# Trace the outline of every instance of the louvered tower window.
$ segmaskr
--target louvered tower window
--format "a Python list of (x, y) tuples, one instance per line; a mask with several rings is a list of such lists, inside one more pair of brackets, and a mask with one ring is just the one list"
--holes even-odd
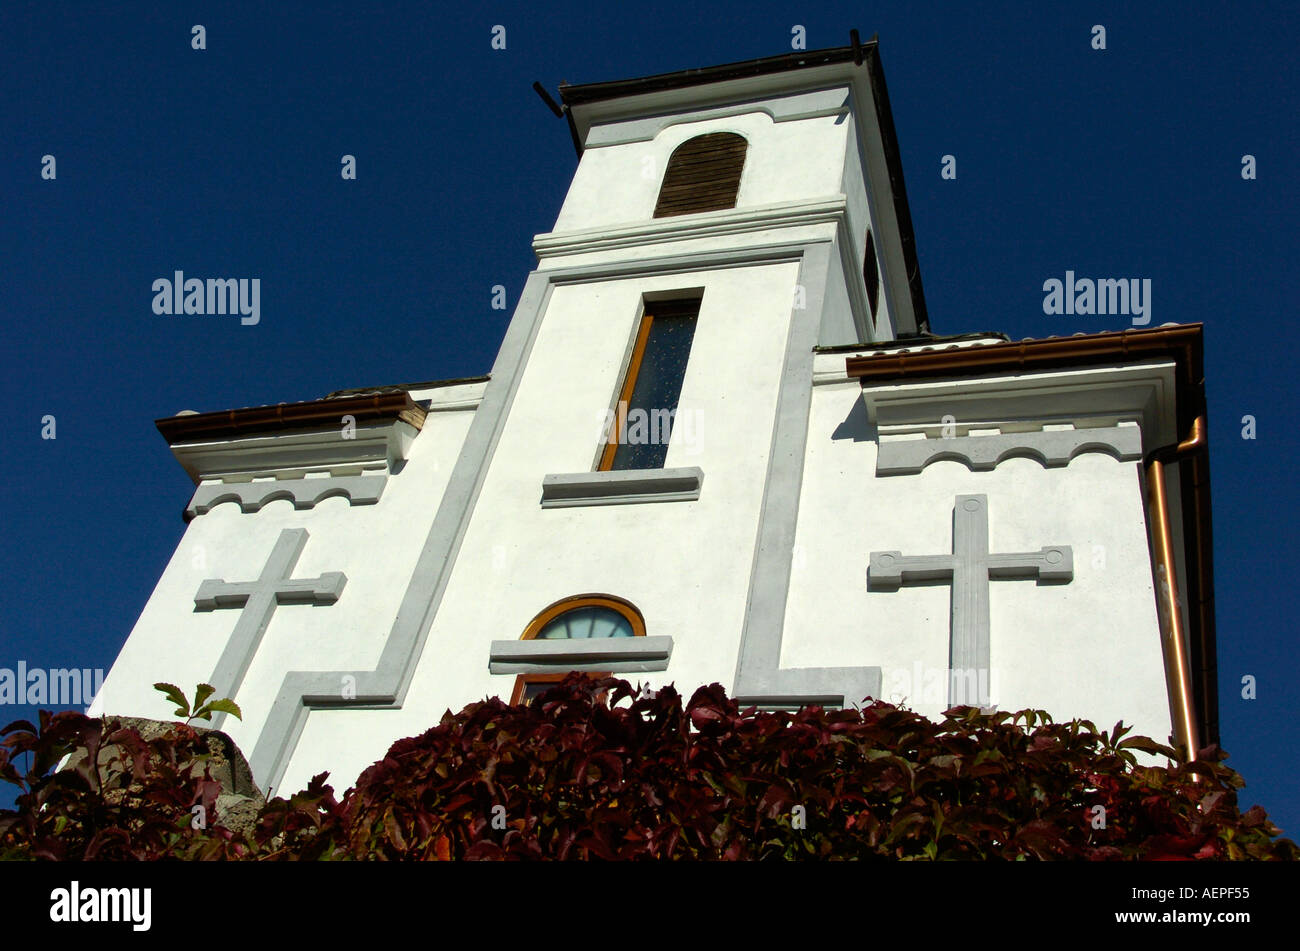
[(735, 207), (748, 142), (738, 134), (722, 132), (697, 136), (682, 143), (672, 153), (664, 177), (654, 214), (655, 218), (727, 209)]

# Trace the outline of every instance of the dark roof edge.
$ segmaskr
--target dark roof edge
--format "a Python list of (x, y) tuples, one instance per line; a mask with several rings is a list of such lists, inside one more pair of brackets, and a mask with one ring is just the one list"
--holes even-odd
[[(562, 103), (569, 108), (606, 100), (776, 73), (849, 61), (854, 58), (853, 47), (837, 47), (820, 50), (796, 52), (709, 67), (695, 68), (637, 78), (586, 84), (560, 84), (558, 88)], [(877, 41), (873, 39), (860, 44), (864, 51), (874, 50)]]
[(1006, 333), (989, 331), (987, 332), (971, 332), (948, 335), (938, 335), (930, 334), (902, 337), (886, 341), (864, 342), (827, 346), (817, 346), (812, 349), (816, 353), (841, 353), (865, 351), (881, 351), (907, 347), (911, 348), (930, 347), (961, 341), (993, 338), (1005, 342), (1010, 342), (1011, 338)]
[[(846, 358), (846, 374), (860, 379), (864, 386), (893, 379), (980, 375), (994, 372), (1039, 370), (1113, 361), (1117, 358), (1138, 360), (1164, 354), (1175, 355), (1179, 367), (1178, 386), (1183, 387), (1203, 381), (1202, 323), (1188, 324), (1022, 340), (978, 346), (857, 356)], [(1178, 431), (1186, 431), (1194, 416), (1179, 406)]]
[(900, 151), (877, 41), (867, 43), (866, 63), (871, 79), (871, 84), (889, 176), (915, 322), (918, 332), (929, 333), (930, 328), (924, 296), (914, 231), (906, 190)]
[(381, 394), (361, 395), (344, 398), (236, 409), (198, 414), (192, 413), (155, 420), (155, 425), (170, 445), (192, 440), (242, 437), (325, 426), (338, 426), (343, 415), (350, 415), (357, 421), (403, 420), (419, 430), (423, 425), (427, 411), (404, 391)]
[(407, 392), (411, 390), (428, 389), (485, 382), (491, 378), (489, 374), (469, 377), (417, 382), (342, 389), (334, 391), (326, 395), (324, 399), (335, 399), (372, 393), (395, 392)]

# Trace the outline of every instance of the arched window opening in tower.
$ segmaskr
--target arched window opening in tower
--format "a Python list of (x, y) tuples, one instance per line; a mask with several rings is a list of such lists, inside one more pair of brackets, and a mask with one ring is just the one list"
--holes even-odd
[(680, 144), (671, 155), (663, 180), (654, 214), (658, 218), (728, 209), (735, 207), (747, 150), (747, 142), (743, 136), (728, 131), (697, 136)]

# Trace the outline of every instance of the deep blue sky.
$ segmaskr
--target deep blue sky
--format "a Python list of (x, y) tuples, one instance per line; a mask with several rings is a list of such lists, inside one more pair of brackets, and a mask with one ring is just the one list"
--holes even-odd
[[(792, 25), (805, 25), (810, 49), (846, 44), (849, 28), (880, 36), (933, 328), (938, 334), (997, 329), (1018, 338), (1125, 328), (1124, 317), (1044, 316), (1042, 282), (1071, 268), (1082, 276), (1151, 278), (1153, 322), (1205, 322), (1223, 744), (1248, 782), (1242, 807), (1260, 802), (1293, 837), (1300, 838), (1295, 753), (1300, 732), (1294, 597), (1297, 560), (1292, 469), (1300, 444), (1296, 387), (1297, 91), (1294, 43), (1300, 23), (1294, 4), (991, 4), (694, 2), (464, 6), (328, 4), (26, 3), (0, 5), (0, 316), (3, 328), (4, 537), (0, 550), (0, 667), (110, 667), (184, 530), (180, 514), (193, 488), (152, 424), (158, 416), (318, 398), (337, 388), (482, 374), (489, 369), (511, 312), (490, 309), (491, 286), (505, 285), (512, 306), (534, 261), (529, 239), (552, 226), (576, 162), (568, 131), (528, 87), (633, 77), (789, 52)], [(152, 282), (179, 269), (191, 276), (261, 277), (262, 321), (153, 315)], [(340, 180), (340, 155), (357, 155), (358, 180)], [(940, 180), (940, 156), (957, 156), (958, 180)], [(41, 155), (56, 155), (57, 181), (39, 178)], [(1258, 700), (1239, 699), (1244, 674), (1258, 677)], [(207, 51), (191, 50), (190, 27), (207, 26)], [(1107, 50), (1090, 49), (1091, 25), (1107, 27)], [(1258, 439), (1240, 438), (1242, 415), (1257, 416)], [(1258, 180), (1241, 180), (1241, 157), (1257, 157)], [(57, 439), (39, 438), (44, 414), (57, 417)], [(489, 45), (494, 24), (507, 27), (505, 51)], [(32, 709), (6, 706), (0, 722), (32, 715)]]

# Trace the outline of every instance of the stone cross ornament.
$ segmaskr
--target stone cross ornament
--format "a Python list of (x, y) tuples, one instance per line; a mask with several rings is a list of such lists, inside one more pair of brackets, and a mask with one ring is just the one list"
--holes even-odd
[[(1041, 582), (1068, 583), (1074, 577), (1071, 546), (1046, 546), (1035, 552), (1011, 553), (990, 553), (988, 535), (988, 504), (986, 495), (958, 495), (953, 512), (953, 549), (951, 554), (904, 556), (898, 551), (871, 552), (867, 586), (872, 590), (897, 590), (902, 584), (947, 581), (951, 586), (950, 655), (949, 704), (989, 706), (990, 646), (989, 582), (993, 580), (1034, 578)], [(960, 688), (960, 680), (978, 685), (975, 696)]]

